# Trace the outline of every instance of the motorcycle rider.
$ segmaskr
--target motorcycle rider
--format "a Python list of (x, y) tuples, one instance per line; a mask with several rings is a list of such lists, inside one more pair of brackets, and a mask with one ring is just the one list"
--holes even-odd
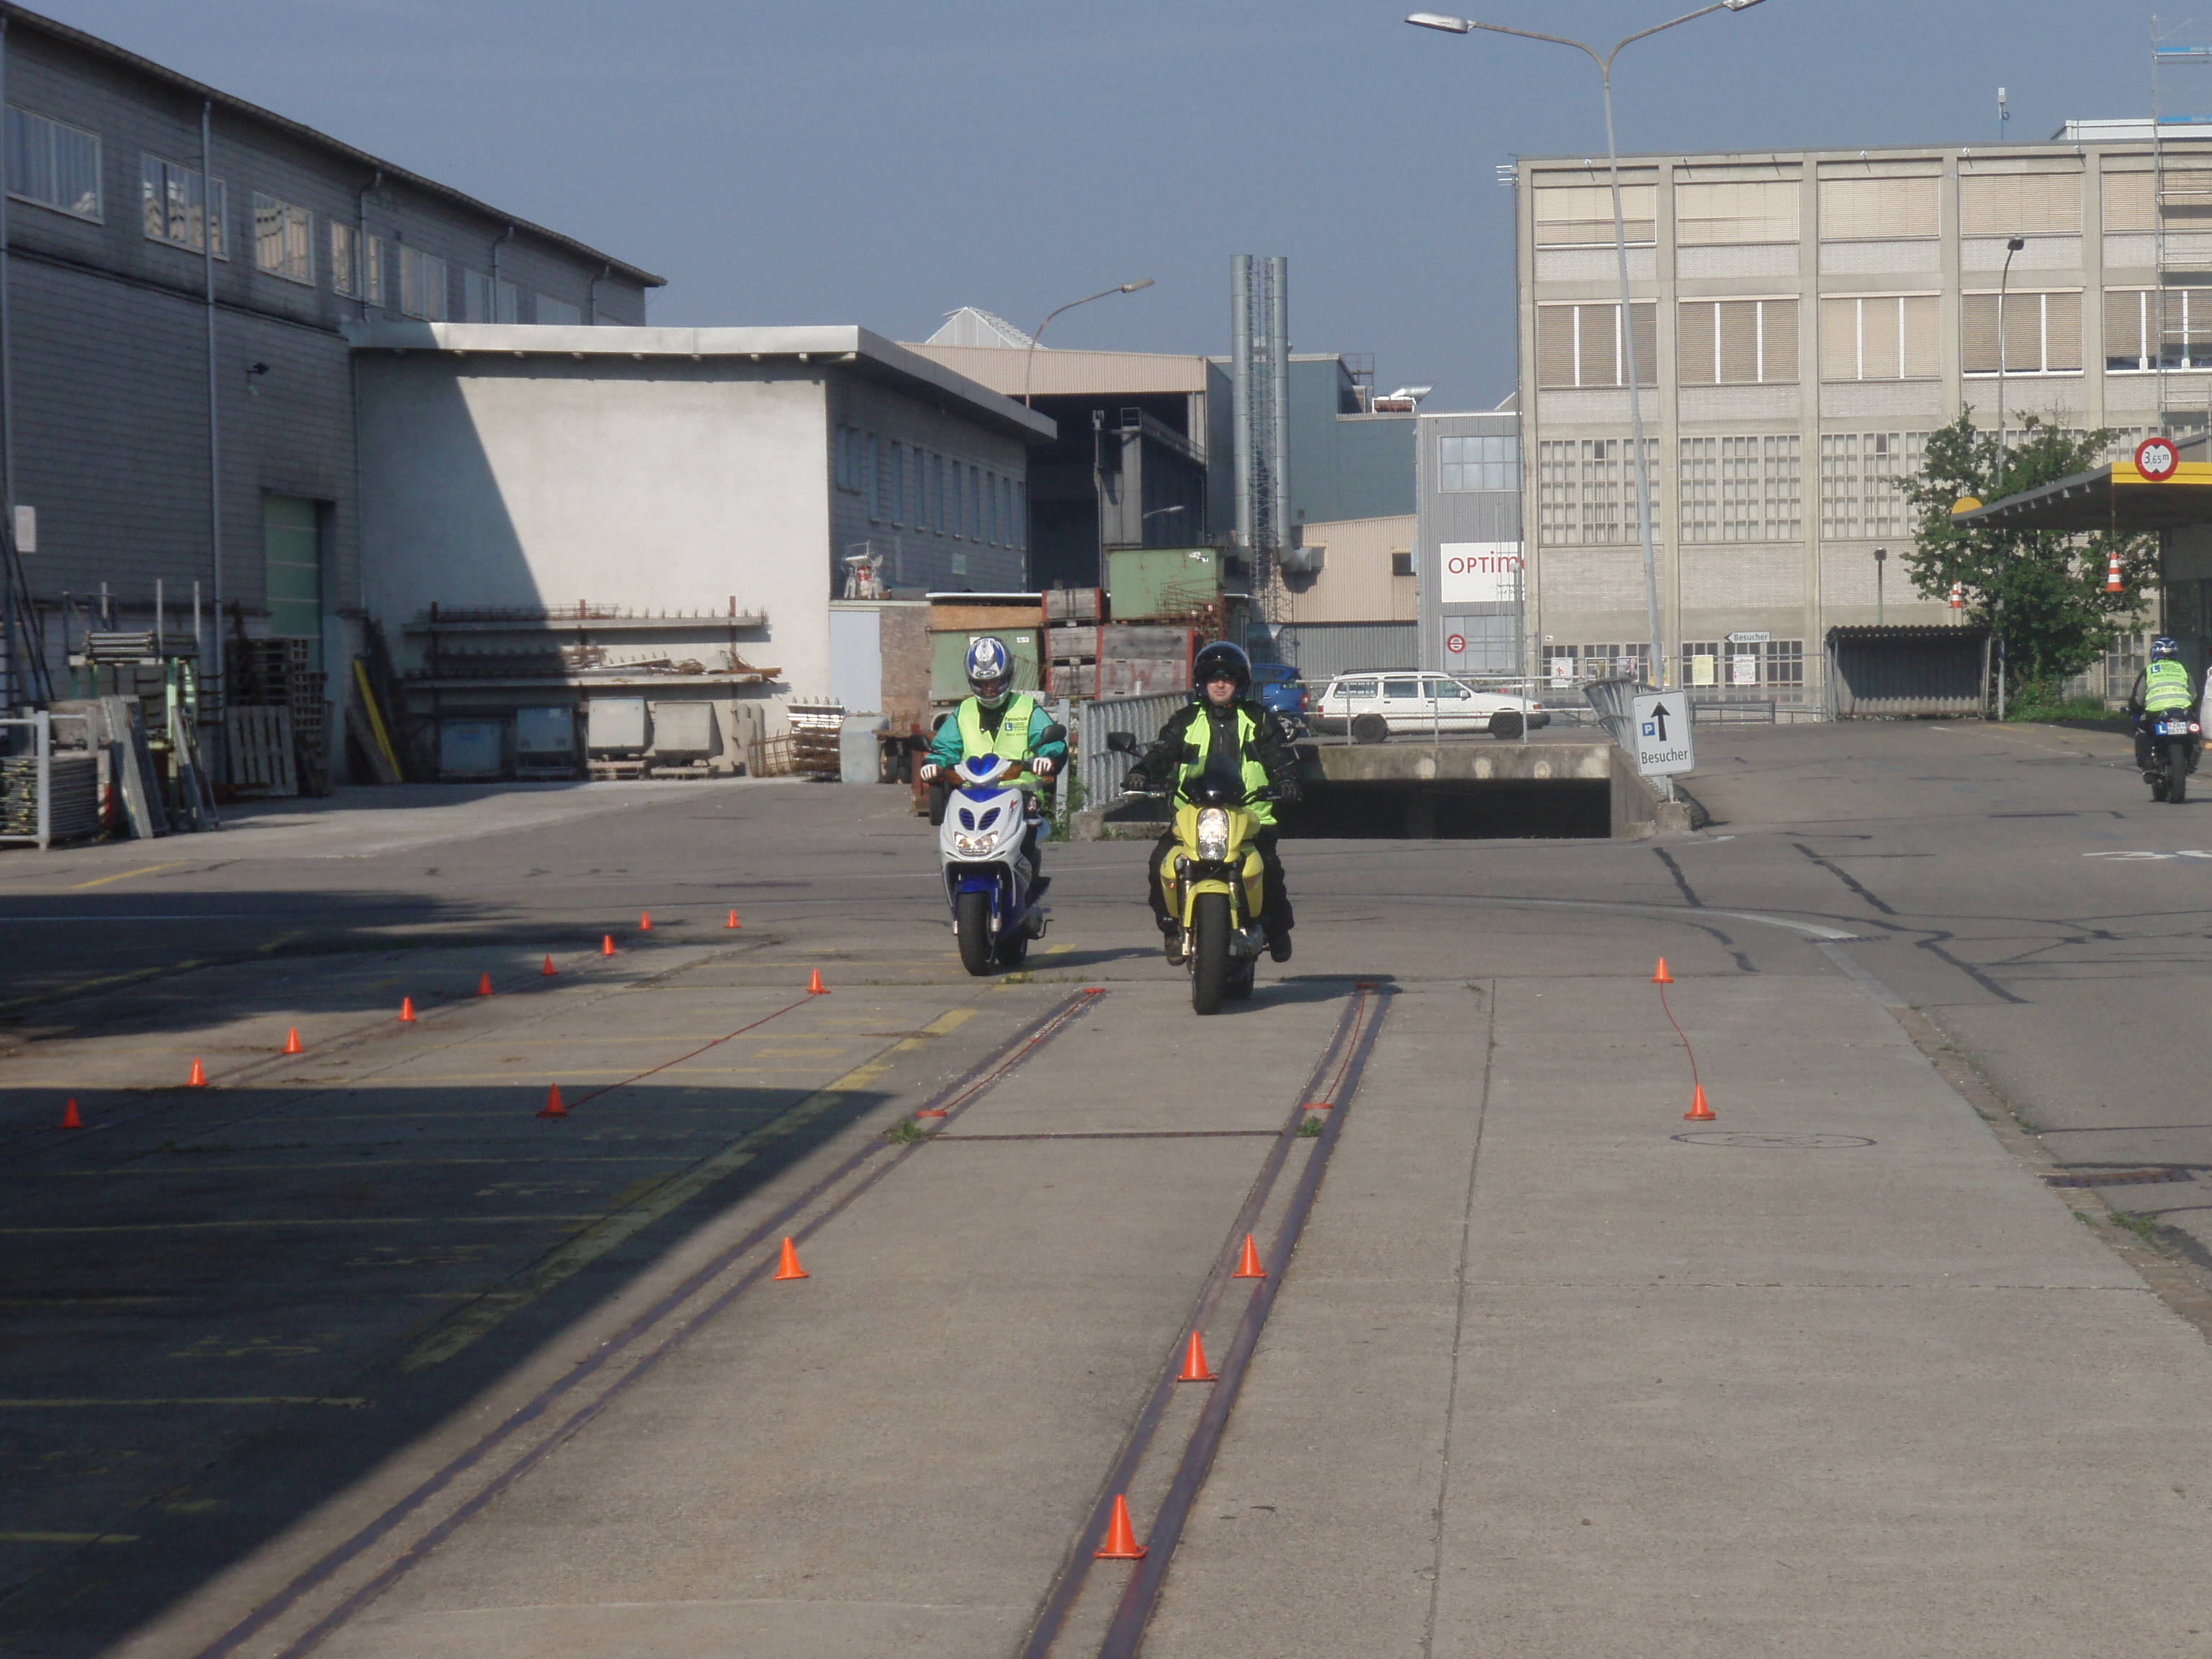
[[(2148, 660), (2135, 678), (2124, 707), (2133, 722), (2136, 761), (2149, 781), (2154, 760), (2149, 727), (2156, 716), (2179, 714), (2186, 719), (2196, 700), (2190, 673), (2179, 657), (2179, 643), (2171, 636), (2161, 635), (2151, 641)], [(2190, 767), (2193, 772), (2203, 744), (2201, 738), (2191, 744)]]
[(1041, 817), (1035, 802), (1035, 781), (1048, 781), (1066, 760), (1066, 741), (1039, 742), (1042, 732), (1054, 723), (1033, 696), (1012, 694), (1013, 659), (1005, 641), (994, 635), (980, 635), (969, 642), (963, 666), (971, 693), (939, 726), (919, 775), (925, 784), (933, 785), (964, 759), (987, 755), (1027, 763), (1030, 775), (1017, 781), (1030, 803), (1030, 823), (1024, 847), (1034, 875), (1042, 866), (1036, 842)]
[[(1279, 804), (1295, 803), (1302, 795), (1295, 757), (1286, 750), (1273, 713), (1250, 697), (1251, 666), (1245, 652), (1232, 643), (1220, 640), (1206, 645), (1193, 659), (1194, 700), (1167, 720), (1156, 739), (1127, 773), (1122, 787), (1133, 793), (1160, 788), (1171, 793), (1182, 784), (1206, 774), (1242, 790), (1247, 798), (1244, 808), (1260, 824), (1252, 840), (1263, 865), (1262, 917), (1273, 960), (1280, 963), (1291, 959), (1293, 918), (1279, 854), (1273, 805), (1249, 797), (1271, 785)], [(1172, 917), (1157, 873), (1176, 842), (1172, 830), (1157, 842), (1146, 867), (1146, 890), (1170, 963), (1182, 962), (1181, 919)]]

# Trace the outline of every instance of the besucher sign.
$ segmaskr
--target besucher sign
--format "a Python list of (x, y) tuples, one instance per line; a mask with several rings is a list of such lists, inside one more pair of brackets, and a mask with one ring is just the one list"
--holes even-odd
[(1518, 542), (1449, 543), (1439, 544), (1441, 602), (1445, 606), (1513, 602), (1522, 562)]
[(1680, 693), (1638, 696), (1633, 699), (1633, 738), (1638, 773), (1647, 776), (1669, 775), (1693, 771), (1693, 750), (1688, 706)]

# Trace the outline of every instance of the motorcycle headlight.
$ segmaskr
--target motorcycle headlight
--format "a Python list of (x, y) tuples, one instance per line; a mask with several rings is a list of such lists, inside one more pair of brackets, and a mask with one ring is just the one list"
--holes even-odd
[(1213, 861), (1224, 860), (1228, 854), (1229, 836), (1229, 817), (1225, 810), (1217, 807), (1201, 809), (1197, 819), (1196, 844), (1200, 860)]

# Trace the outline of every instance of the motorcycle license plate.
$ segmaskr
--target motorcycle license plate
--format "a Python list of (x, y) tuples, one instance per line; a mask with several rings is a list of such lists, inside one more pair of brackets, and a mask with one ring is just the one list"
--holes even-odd
[(2191, 732), (2190, 723), (2179, 721), (2162, 721), (2156, 724), (2155, 732), (2157, 736), (2188, 736)]

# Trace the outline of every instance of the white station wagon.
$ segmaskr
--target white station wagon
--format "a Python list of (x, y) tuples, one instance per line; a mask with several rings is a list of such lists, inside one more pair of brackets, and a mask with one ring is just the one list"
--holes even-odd
[(1380, 743), (1393, 736), (1468, 735), (1486, 733), (1510, 740), (1550, 723), (1540, 703), (1514, 695), (1474, 689), (1446, 675), (1409, 670), (1341, 674), (1331, 681), (1313, 704), (1307, 722), (1326, 733), (1348, 732), (1355, 743)]

